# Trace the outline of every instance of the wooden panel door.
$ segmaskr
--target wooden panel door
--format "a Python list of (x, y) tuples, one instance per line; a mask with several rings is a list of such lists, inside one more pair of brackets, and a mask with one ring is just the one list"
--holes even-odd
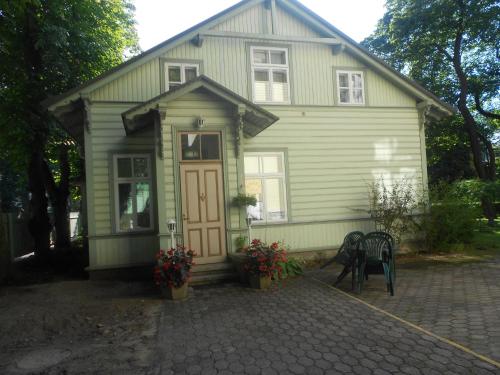
[(218, 163), (182, 163), (180, 169), (181, 175), (182, 211), (184, 244), (198, 254), (196, 262), (200, 264), (224, 261), (226, 257), (226, 245), (223, 188), (222, 165)]

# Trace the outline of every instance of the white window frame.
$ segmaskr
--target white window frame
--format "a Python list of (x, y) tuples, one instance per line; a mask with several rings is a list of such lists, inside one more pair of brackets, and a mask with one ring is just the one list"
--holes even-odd
[[(114, 200), (115, 205), (114, 209), (115, 221), (115, 231), (119, 233), (126, 233), (150, 231), (154, 229), (154, 216), (153, 212), (154, 208), (153, 182), (152, 177), (151, 155), (146, 153), (128, 153), (124, 154), (113, 154), (113, 178)], [(130, 229), (120, 229), (120, 216), (119, 189), (118, 187), (120, 183), (130, 183), (132, 187), (132, 196), (135, 197), (136, 191), (135, 182), (148, 182), (150, 187), (150, 205), (151, 205), (149, 214), (150, 218), (150, 225), (147, 229), (142, 227)], [(133, 157), (142, 158), (147, 158), (147, 171), (148, 177), (133, 177), (134, 173), (133, 168)], [(132, 160), (132, 177), (118, 177), (118, 168), (117, 159), (128, 158)], [(137, 204), (134, 198), (132, 202), (133, 206), (133, 213), (136, 223), (137, 221)]]
[[(252, 91), (252, 99), (254, 103), (271, 104), (290, 104), (291, 102), (290, 80), (289, 67), (289, 57), (288, 48), (273, 47), (267, 46), (251, 46), (250, 49), (251, 73)], [(272, 96), (273, 80), (273, 71), (285, 71), (286, 73), (288, 97), (288, 101), (274, 101)], [(269, 88), (268, 97), (272, 99), (268, 101), (257, 101), (255, 98), (255, 70), (260, 71), (267, 71), (269, 78)], [(271, 64), (270, 51), (276, 51), (285, 52), (286, 64)], [(260, 50), (267, 51), (269, 55), (269, 63), (254, 63), (254, 50)]]
[[(365, 89), (364, 72), (362, 71), (341, 70), (337, 70), (336, 75), (337, 96), (337, 100), (339, 105), (354, 106), (365, 106)], [(353, 74), (360, 74), (361, 78), (362, 102), (360, 103), (353, 103), (353, 94), (354, 88), (352, 84), (352, 78), (351, 78)], [(347, 103), (341, 102), (340, 95), (340, 89), (341, 91), (339, 75), (342, 74), (348, 74), (349, 94), (349, 102)], [(342, 87), (343, 90), (347, 87)]]
[[(244, 156), (251, 156), (259, 158), (259, 170), (263, 172), (263, 156), (280, 156), (281, 160), (281, 168), (282, 172), (276, 173), (248, 173), (244, 172), (245, 184), (247, 179), (259, 179), (261, 180), (263, 204), (263, 212), (264, 220), (253, 220), (253, 223), (257, 225), (261, 224), (263, 225), (268, 224), (288, 222), (288, 208), (287, 185), (287, 175), (285, 159), (285, 152), (281, 151), (276, 152), (266, 151), (262, 152), (253, 151), (249, 152), (244, 152)], [(266, 179), (275, 179), (277, 178), (281, 179), (284, 197), (283, 198), (284, 209), (285, 213), (284, 218), (276, 220), (269, 220), (267, 216), (266, 201), (266, 185), (262, 182)]]
[(195, 68), (196, 70), (196, 76), (199, 76), (199, 70), (200, 72), (199, 64), (191, 63), (165, 62), (164, 73), (165, 71), (165, 92), (168, 92), (170, 90), (169, 71), (169, 67), (179, 67), (180, 69), (180, 75), (181, 81), (179, 82), (173, 82), (173, 84), (181, 85), (185, 83), (186, 83), (185, 70), (187, 68)]

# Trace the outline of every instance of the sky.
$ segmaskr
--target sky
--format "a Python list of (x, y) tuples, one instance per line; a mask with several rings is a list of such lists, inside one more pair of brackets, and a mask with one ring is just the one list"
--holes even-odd
[[(141, 47), (144, 51), (235, 4), (238, 0), (135, 0), (137, 28)], [(385, 0), (300, 0), (303, 4), (355, 40), (359, 42), (369, 35), (374, 30), (376, 23), (383, 15)]]

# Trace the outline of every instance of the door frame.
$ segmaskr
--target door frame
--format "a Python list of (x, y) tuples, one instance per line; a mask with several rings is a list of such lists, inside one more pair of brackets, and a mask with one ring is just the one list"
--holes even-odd
[[(230, 233), (231, 229), (229, 197), (228, 166), (227, 157), (227, 128), (224, 126), (212, 126), (208, 129), (201, 130), (195, 129), (191, 126), (176, 125), (172, 125), (171, 129), (173, 161), (174, 177), (174, 184), (175, 206), (175, 219), (177, 223), (177, 230), (176, 237), (184, 240), (183, 236), (184, 230), (182, 216), (182, 191), (180, 171), (180, 166), (182, 162), (179, 157), (180, 153), (180, 134), (185, 132), (216, 133), (220, 133), (220, 146), (222, 169), (223, 174), (222, 178), (223, 184), (223, 195), (225, 222), (225, 231), (226, 251), (228, 255), (232, 252), (233, 246)], [(184, 163), (204, 163), (203, 161), (187, 161)], [(172, 208), (167, 207), (167, 210), (171, 211)], [(204, 162), (209, 163), (214, 161)]]

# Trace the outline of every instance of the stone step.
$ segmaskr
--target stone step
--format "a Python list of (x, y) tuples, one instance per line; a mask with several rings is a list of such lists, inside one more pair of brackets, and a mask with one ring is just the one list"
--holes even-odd
[(223, 271), (233, 270), (234, 268), (233, 264), (229, 262), (218, 262), (220, 263), (200, 264), (195, 264), (192, 268), (191, 270), (192, 274), (196, 274), (207, 273)]
[(239, 280), (238, 274), (232, 270), (224, 271), (206, 273), (192, 273), (191, 278), (188, 285), (194, 286), (212, 284), (219, 283), (227, 281), (235, 281)]

